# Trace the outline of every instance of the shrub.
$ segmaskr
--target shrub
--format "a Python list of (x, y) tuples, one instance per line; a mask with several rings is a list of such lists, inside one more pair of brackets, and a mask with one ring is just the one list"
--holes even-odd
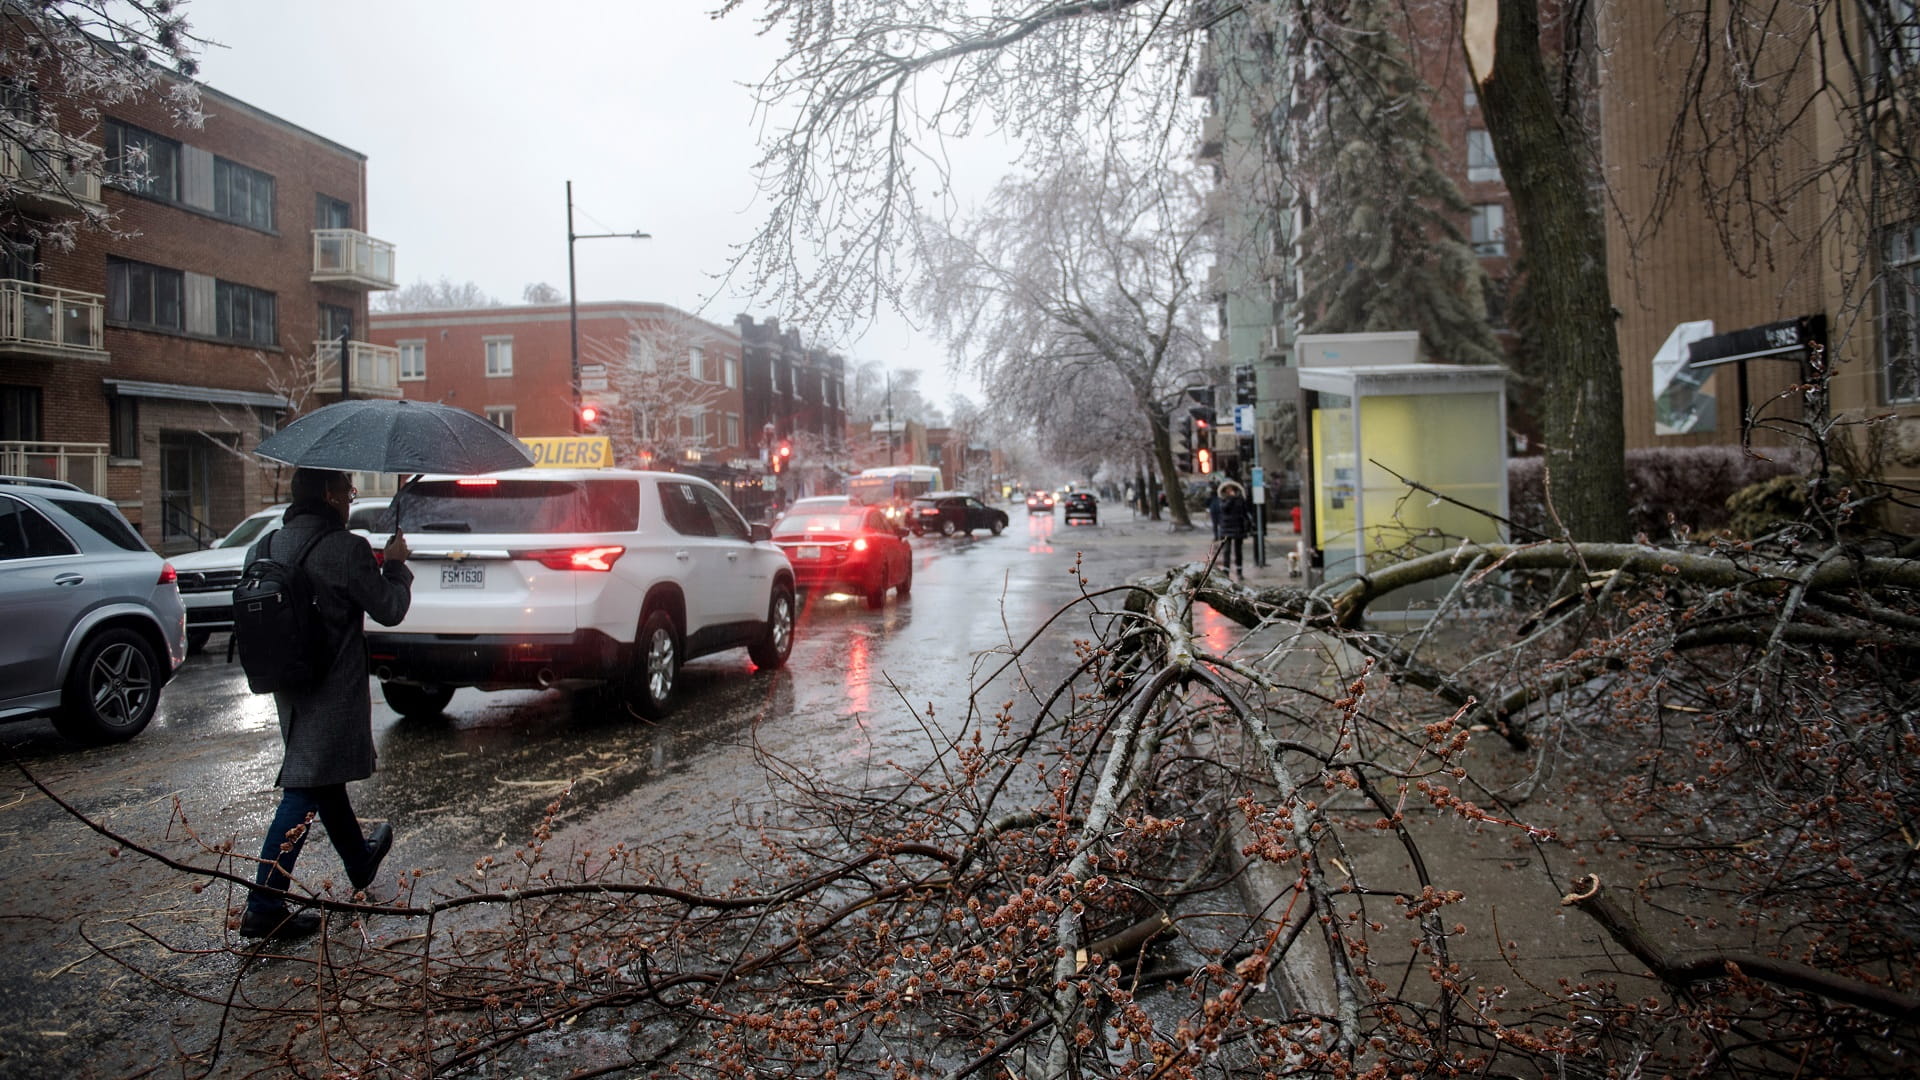
[[(1772, 460), (1753, 456), (1735, 445), (1631, 449), (1626, 456), (1630, 532), (1658, 539), (1668, 536), (1675, 527), (1714, 531), (1729, 526), (1732, 516), (1727, 500), (1731, 495), (1749, 486), (1802, 472), (1802, 461), (1790, 451), (1770, 450)], [(1510, 516), (1515, 523), (1550, 535), (1557, 531), (1546, 509), (1544, 487), (1545, 459), (1539, 456), (1510, 460), (1508, 470)]]

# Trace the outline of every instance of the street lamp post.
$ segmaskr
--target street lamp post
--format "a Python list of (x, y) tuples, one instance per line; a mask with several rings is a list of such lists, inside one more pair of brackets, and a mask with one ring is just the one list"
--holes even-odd
[(570, 326), (570, 379), (573, 417), (572, 422), (577, 434), (580, 428), (581, 378), (578, 334), (577, 295), (574, 248), (575, 242), (580, 239), (613, 238), (650, 239), (650, 234), (639, 231), (619, 233), (579, 234), (574, 232), (572, 188), (570, 179), (566, 184), (568, 256), (568, 291)]

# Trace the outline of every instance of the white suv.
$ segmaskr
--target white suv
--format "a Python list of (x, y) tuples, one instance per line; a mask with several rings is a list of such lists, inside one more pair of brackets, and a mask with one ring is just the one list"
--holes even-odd
[(640, 714), (657, 718), (668, 710), (679, 665), (687, 659), (744, 645), (759, 668), (778, 667), (789, 657), (795, 624), (792, 567), (762, 526), (750, 526), (717, 488), (693, 475), (626, 470), (522, 469), (469, 477), (428, 477), (414, 482), (396, 496), (391, 509), (412, 550), (415, 578), (409, 615), (396, 627), (367, 626), (370, 663), (392, 708), (406, 716), (437, 715), (459, 685), (495, 689), (611, 684)]

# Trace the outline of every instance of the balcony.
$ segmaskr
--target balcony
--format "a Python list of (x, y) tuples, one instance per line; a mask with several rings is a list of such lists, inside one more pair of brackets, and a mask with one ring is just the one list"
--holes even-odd
[(103, 344), (103, 295), (55, 288), (15, 279), (0, 279), (0, 355), (16, 356), (27, 355), (106, 362), (109, 358)]
[[(348, 341), (349, 382), (346, 389), (349, 394), (371, 397), (400, 398), (402, 394), (398, 379), (399, 352), (397, 348), (356, 341)], [(336, 341), (315, 342), (315, 392), (325, 395), (338, 395), (342, 392), (340, 372), (340, 343)]]
[(24, 476), (69, 482), (95, 495), (106, 495), (107, 444), (96, 443), (0, 442), (0, 475)]
[(106, 212), (101, 193), (102, 152), (98, 147), (45, 130), (27, 128), (15, 121), (8, 120), (0, 128), (0, 178), (6, 181), (14, 203), (26, 210), (55, 214), (78, 210), (96, 215)]
[(1196, 158), (1201, 161), (1215, 160), (1221, 157), (1225, 132), (1225, 123), (1223, 115), (1217, 111), (1208, 115), (1203, 119), (1199, 145), (1196, 152)]
[(335, 228), (313, 230), (313, 271), (309, 279), (315, 283), (330, 284), (369, 291), (396, 289), (394, 245), (355, 230)]

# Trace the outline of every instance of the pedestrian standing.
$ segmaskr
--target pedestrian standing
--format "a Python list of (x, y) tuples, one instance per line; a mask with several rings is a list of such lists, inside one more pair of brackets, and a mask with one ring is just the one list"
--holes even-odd
[(1216, 481), (1211, 485), (1206, 503), (1210, 523), (1212, 539), (1217, 543), (1222, 537), (1221, 517), (1222, 499), (1221, 485)]
[(396, 531), (386, 544), (379, 563), (365, 539), (345, 529), (355, 491), (346, 472), (300, 468), (292, 476), (290, 505), (281, 528), (247, 552), (251, 564), (264, 544), (287, 559), (313, 541), (300, 565), (311, 584), (324, 664), (311, 684), (274, 693), (285, 753), (275, 784), (283, 790), (280, 804), (264, 840), (256, 879), (239, 926), (243, 937), (288, 938), (309, 935), (321, 927), (319, 914), (291, 912), (282, 894), (291, 888), (293, 867), (316, 817), (327, 833), (356, 893), (372, 885), (393, 840), (392, 825), (383, 822), (364, 832), (348, 796), (345, 784), (371, 776), (376, 766), (363, 615), (389, 626), (400, 623), (409, 608), (411, 577), (406, 539)]
[(1238, 482), (1228, 481), (1220, 486), (1217, 532), (1221, 549), (1217, 562), (1221, 568), (1244, 575), (1244, 545), (1246, 537), (1253, 532), (1252, 506)]

